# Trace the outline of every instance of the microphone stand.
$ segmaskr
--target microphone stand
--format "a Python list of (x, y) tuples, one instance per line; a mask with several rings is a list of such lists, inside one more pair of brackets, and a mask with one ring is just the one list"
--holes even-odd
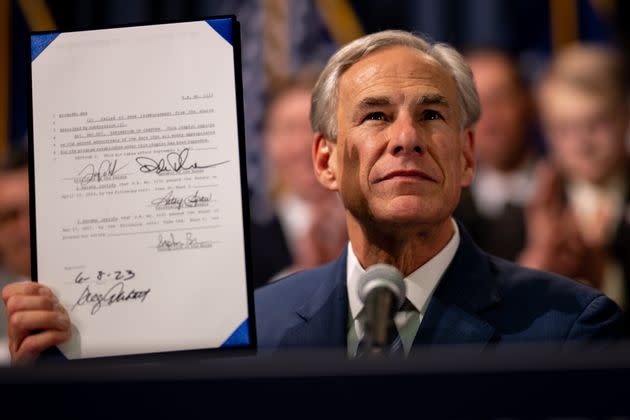
[(370, 293), (366, 298), (364, 306), (364, 338), (360, 344), (362, 355), (381, 356), (389, 356), (391, 345), (397, 334), (393, 319), (395, 314), (396, 298), (393, 293)]

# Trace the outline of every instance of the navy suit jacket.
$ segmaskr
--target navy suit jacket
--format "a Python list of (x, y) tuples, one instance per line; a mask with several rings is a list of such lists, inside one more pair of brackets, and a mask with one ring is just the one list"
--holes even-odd
[[(526, 269), (482, 252), (460, 224), (461, 241), (458, 250), (430, 300), (428, 307), (415, 338), (414, 345), (455, 344), (497, 345), (507, 343), (542, 342), (564, 343), (604, 339), (616, 339), (621, 337), (621, 313), (619, 307), (597, 290), (566, 278), (544, 272)], [(325, 266), (295, 274), (257, 290), (255, 294), (255, 302), (258, 346), (262, 349), (346, 347), (348, 319), (348, 303), (346, 283), (346, 250), (339, 259)]]

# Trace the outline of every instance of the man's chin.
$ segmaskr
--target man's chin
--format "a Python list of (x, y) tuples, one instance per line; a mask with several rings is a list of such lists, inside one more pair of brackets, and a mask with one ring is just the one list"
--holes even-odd
[(404, 230), (422, 228), (436, 227), (441, 225), (450, 218), (449, 214), (428, 213), (428, 212), (408, 210), (410, 211), (402, 211), (375, 217), (377, 225), (383, 227), (387, 226), (391, 229)]
[(432, 221), (438, 221), (448, 216), (450, 213), (445, 210), (443, 204), (443, 200), (438, 200), (415, 196), (397, 196), (387, 202), (381, 212), (382, 218), (398, 222), (413, 223), (426, 223)]

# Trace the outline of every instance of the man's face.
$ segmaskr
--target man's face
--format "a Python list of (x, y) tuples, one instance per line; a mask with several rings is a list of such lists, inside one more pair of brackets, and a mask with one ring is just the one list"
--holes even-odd
[(615, 107), (608, 99), (585, 94), (562, 83), (556, 83), (545, 90), (541, 104), (541, 116), (553, 159), (569, 178), (595, 183), (605, 182), (609, 177), (621, 169), (627, 157), (625, 136), (628, 125), (628, 117), (626, 108)]
[(313, 134), (309, 119), (311, 92), (301, 87), (287, 92), (273, 102), (269, 111), (265, 135), (266, 152), (269, 157), (272, 168), (280, 178), (280, 182), (292, 192), (310, 200), (326, 192), (319, 183), (313, 172), (313, 164), (310, 153), (313, 140)]
[(498, 170), (505, 171), (512, 170), (521, 163), (527, 147), (527, 134), (529, 119), (529, 101), (525, 91), (519, 84), (513, 67), (507, 58), (495, 53), (478, 53), (467, 58), (473, 72), (482, 108), (482, 114), (476, 126), (476, 144), (477, 156), (482, 163)]
[(337, 125), (338, 135), (336, 144), (330, 143), (331, 150), (330, 169), (333, 176), (328, 188), (340, 191), (345, 206), (353, 217), (363, 224), (375, 223), (379, 228), (401, 229), (423, 225), (436, 225), (447, 220), (458, 203), (462, 186), (470, 185), (473, 175), (473, 136), (470, 130), (460, 131), (461, 116), (455, 82), (437, 62), (417, 50), (397, 46), (376, 51), (353, 65), (340, 78), (337, 111)]
[(28, 173), (26, 169), (19, 170), (0, 174), (0, 254), (3, 263), (10, 272), (25, 276), (30, 276), (30, 241), (29, 218), (29, 202)]

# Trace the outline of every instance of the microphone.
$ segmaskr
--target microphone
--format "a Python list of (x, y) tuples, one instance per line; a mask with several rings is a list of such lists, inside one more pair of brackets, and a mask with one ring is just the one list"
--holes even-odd
[(368, 268), (365, 273), (359, 280), (358, 294), (364, 305), (362, 317), (364, 325), (365, 334), (362, 342), (363, 350), (369, 354), (383, 355), (388, 353), (392, 342), (396, 334), (396, 330), (393, 319), (395, 314), (405, 301), (406, 289), (402, 273), (393, 266), (385, 264), (377, 264)]

